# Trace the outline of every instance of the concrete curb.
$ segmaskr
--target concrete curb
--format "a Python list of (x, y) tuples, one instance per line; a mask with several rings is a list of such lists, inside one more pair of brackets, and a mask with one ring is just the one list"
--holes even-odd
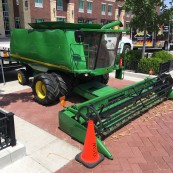
[[(152, 75), (140, 73), (136, 73), (129, 71), (124, 71), (124, 79), (127, 80), (137, 82), (141, 81), (148, 77), (153, 78), (157, 76), (153, 75)], [(115, 71), (111, 73), (110, 74), (109, 76), (113, 78), (115, 78)]]
[[(15, 146), (14, 147), (10, 146), (4, 149), (0, 150), (0, 169), (1, 169), (10, 164), (25, 156), (26, 154), (26, 147), (21, 143), (17, 141)], [(3, 109), (0, 109), (3, 111), (7, 113), (8, 112)]]
[(9, 165), (14, 162), (23, 157), (26, 155), (26, 149), (24, 145), (19, 142), (17, 142), (16, 146), (12, 147), (11, 146), (4, 149), (0, 151), (0, 169), (4, 168), (5, 166)]
[(133, 77), (137, 78), (144, 79), (148, 77), (149, 77), (153, 78), (157, 76), (153, 75), (152, 75), (140, 73), (136, 73), (128, 71), (124, 71), (124, 75), (126, 76)]

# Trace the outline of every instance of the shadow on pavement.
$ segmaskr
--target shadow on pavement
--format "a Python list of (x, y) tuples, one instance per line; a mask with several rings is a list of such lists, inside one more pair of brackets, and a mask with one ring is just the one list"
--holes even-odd
[[(0, 95), (0, 104), (2, 108), (11, 104), (11, 103), (15, 103), (20, 101), (23, 102), (28, 102), (29, 105), (30, 102), (34, 102), (32, 95), (32, 92), (23, 92), (21, 93), (12, 93), (4, 95)], [(0, 91), (1, 93), (1, 89)]]

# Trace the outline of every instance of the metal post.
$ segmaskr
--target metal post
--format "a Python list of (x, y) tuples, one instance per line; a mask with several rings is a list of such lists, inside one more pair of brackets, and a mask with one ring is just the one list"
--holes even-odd
[(7, 113), (8, 120), (7, 121), (7, 129), (9, 137), (11, 140), (10, 144), (11, 146), (15, 146), (16, 144), (15, 130), (14, 123), (14, 114), (12, 112), (8, 112), (10, 113)]
[(3, 82), (5, 86), (5, 79), (4, 72), (3, 68), (2, 57), (0, 57), (0, 63), (2, 74)]

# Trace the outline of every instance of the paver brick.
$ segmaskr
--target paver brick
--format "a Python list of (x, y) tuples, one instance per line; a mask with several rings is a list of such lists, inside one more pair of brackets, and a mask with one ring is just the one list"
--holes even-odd
[(150, 131), (146, 125), (142, 124), (140, 124), (140, 128), (142, 129), (142, 133), (140, 133), (140, 136), (143, 137), (153, 137), (153, 135)]
[(163, 158), (166, 162), (167, 163), (173, 163), (173, 155), (164, 157)]
[(147, 171), (143, 171), (143, 173), (153, 173), (153, 171), (151, 170), (145, 170)]
[(155, 162), (155, 160), (153, 156), (152, 156), (150, 152), (146, 151), (142, 152), (142, 154), (145, 160), (150, 163), (153, 162)]
[(133, 171), (133, 173), (143, 173), (139, 165), (137, 164), (131, 164), (131, 167)]
[(154, 159), (156, 162), (159, 168), (159, 169), (164, 170), (162, 169), (167, 169), (165, 170), (169, 169), (168, 164), (164, 161), (162, 157), (155, 157)]
[(161, 144), (157, 143), (152, 143), (154, 144), (157, 151), (152, 151), (151, 154), (153, 156), (157, 156), (155, 157), (159, 156), (163, 156), (161, 157), (165, 156), (169, 156), (169, 152), (168, 154)]
[(148, 137), (143, 137), (141, 138), (144, 145), (144, 146), (149, 147), (149, 146), (153, 146), (153, 145), (149, 139)]
[(169, 169), (163, 170), (158, 169), (160, 170), (154, 170), (153, 173), (171, 173), (173, 172)]
[(169, 165), (169, 166), (173, 173), (173, 162), (171, 162), (167, 164)]
[(127, 143), (121, 143), (119, 140), (117, 143), (116, 141), (114, 145), (111, 145), (111, 149), (110, 147), (111, 152), (116, 153), (116, 157), (120, 158), (125, 157), (125, 158), (128, 157), (133, 157), (133, 151), (132, 153), (131, 149)]
[(126, 158), (119, 158), (119, 161), (123, 170), (126, 171), (132, 171), (132, 170), (128, 161)]
[(121, 166), (122, 165), (111, 165), (113, 166), (107, 165), (105, 165), (102, 167), (103, 171), (103, 172), (108, 171), (122, 171), (123, 170)]
[(146, 171), (150, 171), (154, 170), (159, 169), (156, 163), (140, 163), (139, 165), (143, 172)]

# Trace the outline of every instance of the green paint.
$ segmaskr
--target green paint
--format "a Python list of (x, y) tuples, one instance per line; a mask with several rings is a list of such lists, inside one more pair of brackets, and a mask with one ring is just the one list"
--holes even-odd
[(173, 99), (173, 90), (172, 90), (169, 96), (170, 99)]

